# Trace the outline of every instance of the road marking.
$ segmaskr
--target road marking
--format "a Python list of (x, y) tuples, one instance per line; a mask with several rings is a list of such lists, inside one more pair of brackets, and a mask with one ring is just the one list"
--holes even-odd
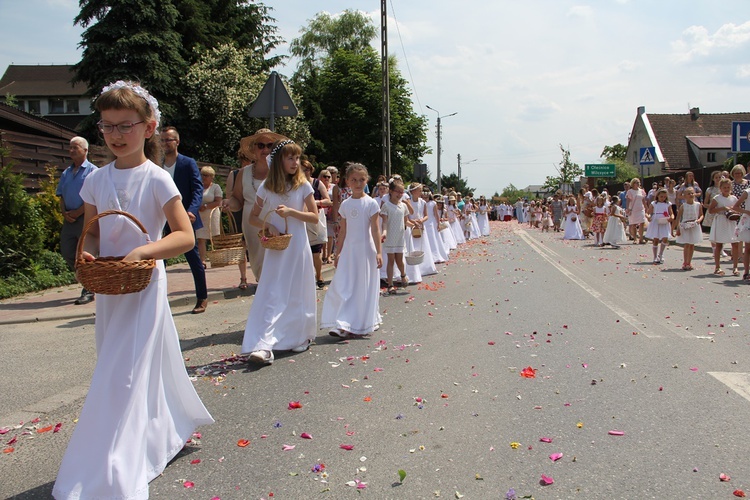
[(708, 374), (712, 376), (729, 387), (741, 396), (750, 402), (750, 373), (726, 372), (708, 372)]
[[(531, 238), (525, 230), (516, 230), (516, 232), (532, 249), (556, 268), (569, 279), (580, 287), (622, 319), (628, 323), (649, 338), (659, 338), (662, 336), (652, 332), (644, 322), (630, 314), (613, 301), (608, 299), (596, 289), (590, 285), (584, 280), (576, 275), (550, 256), (550, 254), (562, 259), (562, 257), (551, 249), (541, 246)], [(676, 328), (672, 328), (668, 325), (661, 325), (665, 329), (670, 330), (676, 335), (683, 338), (695, 338), (694, 336)], [(618, 299), (621, 303), (623, 299)]]

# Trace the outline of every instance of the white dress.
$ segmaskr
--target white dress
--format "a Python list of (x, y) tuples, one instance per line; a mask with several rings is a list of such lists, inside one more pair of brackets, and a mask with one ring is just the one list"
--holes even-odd
[[(750, 242), (750, 215), (743, 213), (737, 225), (736, 235), (738, 240), (746, 243)], [(744, 191), (747, 192), (750, 198), (750, 188)], [(747, 204), (747, 199), (743, 204)], [(745, 208), (743, 205), (741, 208)]]
[(466, 243), (466, 239), (465, 239), (459, 218), (460, 211), (455, 206), (449, 206), (446, 208), (448, 216), (450, 228), (456, 241), (458, 245)]
[(387, 220), (385, 229), (386, 233), (386, 239), (383, 245), (382, 252), (386, 254), (391, 253), (403, 253), (405, 242), (404, 233), (405, 227), (404, 218), (408, 212), (406, 205), (402, 202), (395, 206), (388, 198), (383, 204), (380, 210), (381, 215), (386, 216)]
[[(424, 258), (421, 264), (417, 266), (406, 265), (407, 276), (411, 282), (417, 283), (421, 282), (423, 276), (437, 274), (437, 270), (429, 238), (423, 233), (427, 232), (423, 230), (421, 238), (414, 238), (411, 236), (412, 232), (412, 228), (406, 228), (405, 233), (405, 255), (414, 251), (420, 251), (424, 252)], [(416, 201), (412, 201), (414, 212), (413, 214), (408, 215), (409, 220), (413, 220), (424, 217), (426, 206), (426, 202), (421, 198)]]
[(371, 235), (370, 219), (380, 211), (378, 203), (367, 196), (358, 199), (349, 198), (342, 203), (338, 212), (346, 222), (346, 237), (343, 249), (340, 253), (335, 274), (325, 296), (321, 316), (320, 328), (335, 328), (355, 334), (367, 334), (372, 332), (383, 322), (379, 310), (379, 271), (377, 267), (376, 248)]
[(478, 215), (477, 217), (478, 229), (481, 236), (489, 236), (490, 234), (489, 220), (488, 213), (488, 209), (487, 205), (481, 205), (481, 203), (478, 207)]
[(446, 262), (449, 258), (449, 249), (442, 239), (439, 235), (438, 226), (438, 222), (435, 216), (436, 208), (436, 203), (433, 201), (429, 201), (426, 206), (428, 218), (424, 225), (425, 235), (429, 240), (435, 262), (440, 263)]
[[(97, 360), (87, 397), (62, 462), (52, 494), (56, 499), (102, 498), (148, 499), (148, 483), (162, 473), (167, 464), (183, 447), (197, 426), (212, 423), (213, 419), (204, 407), (187, 375), (167, 296), (167, 280), (163, 261), (158, 260), (149, 285), (141, 292), (122, 295), (97, 295), (95, 329)], [(117, 170), (112, 163), (91, 173), (85, 181), (80, 195), (85, 202), (96, 206), (99, 213), (112, 209), (128, 211), (146, 227), (151, 242), (159, 240), (166, 221), (162, 206), (180, 194), (168, 172), (148, 160), (136, 168)], [(132, 249), (145, 243), (145, 235), (127, 217), (111, 215), (99, 219), (101, 256), (125, 255)]]
[(476, 212), (472, 210), (475, 206), (467, 204), (467, 209), (466, 207), (465, 214), (469, 236), (468, 240), (476, 239), (481, 236), (479, 230)]
[[(622, 221), (619, 217), (611, 215), (608, 218), (607, 227), (603, 237), (603, 242), (606, 244), (615, 245), (619, 245), (625, 242), (627, 238)], [(618, 207), (613, 208), (618, 215), (622, 215), (622, 209)]]
[(648, 239), (655, 239), (659, 240), (671, 237), (671, 222), (668, 218), (668, 214), (671, 204), (667, 202), (652, 201), (651, 203), (652, 209), (652, 219), (644, 235)]
[[(220, 234), (220, 209), (215, 209), (211, 210), (208, 209), (199, 211), (199, 215), (204, 226), (195, 231), (195, 238), (210, 240), (210, 236), (216, 236)], [(216, 183), (212, 183), (209, 188), (204, 190), (203, 197), (203, 204), (213, 203), (217, 197), (222, 197), (222, 191), (220, 186)], [(211, 234), (209, 236), (209, 226), (211, 230)]]
[[(702, 233), (701, 226), (696, 224), (691, 228), (686, 229), (680, 226), (680, 233), (676, 239), (676, 243), (687, 244), (697, 244), (701, 243), (703, 238)], [(685, 202), (681, 205), (683, 211), (680, 223), (689, 222), (693, 222), (697, 220), (699, 213), (699, 203), (695, 201), (691, 204)]]
[[(731, 221), (725, 216), (723, 212), (716, 213), (712, 224), (709, 236), (710, 241), (717, 243), (734, 243), (738, 241), (735, 233), (737, 222)], [(723, 207), (728, 210), (737, 202), (737, 198), (733, 195), (726, 197), (720, 194), (714, 197), (719, 207)]]
[[(266, 250), (263, 263), (264, 271), (259, 281), (256, 293), (248, 315), (241, 351), (245, 354), (260, 350), (287, 350), (299, 347), (314, 339), (317, 328), (317, 313), (313, 263), (305, 223), (295, 217), (287, 217), (288, 231), (292, 236), (288, 248), (281, 250)], [(264, 210), (273, 210), (281, 204), (299, 211), (304, 210), (306, 197), (313, 194), (313, 189), (309, 182), (305, 182), (295, 190), (288, 190), (282, 195), (265, 190), (265, 180), (257, 192), (257, 197), (263, 201)], [(284, 219), (274, 212), (268, 217), (268, 223), (273, 225), (282, 233), (285, 228)], [(258, 240), (257, 231), (253, 236)]]
[[(441, 230), (438, 231), (439, 235), (449, 251), (457, 249), (458, 246), (449, 223), (447, 228), (441, 231)], [(446, 211), (439, 212), (440, 218), (448, 217)]]
[[(565, 223), (563, 239), (584, 239), (584, 237), (579, 217), (575, 212), (576, 208), (575, 206), (566, 205), (564, 210), (565, 218)], [(575, 220), (572, 219), (575, 215)]]

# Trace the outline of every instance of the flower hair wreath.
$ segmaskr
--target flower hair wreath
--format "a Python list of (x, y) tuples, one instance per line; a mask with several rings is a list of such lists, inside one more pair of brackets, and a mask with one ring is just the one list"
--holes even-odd
[(158, 129), (161, 119), (161, 113), (159, 109), (158, 101), (145, 89), (139, 85), (121, 80), (119, 80), (109, 85), (104, 87), (100, 95), (110, 91), (122, 88), (128, 88), (147, 102), (152, 111), (155, 121), (156, 119), (157, 127), (155, 133), (158, 134)]
[(290, 144), (294, 144), (294, 141), (290, 140), (283, 140), (277, 144), (271, 152), (268, 158), (269, 158), (269, 165), (272, 160), (277, 153), (285, 146)]

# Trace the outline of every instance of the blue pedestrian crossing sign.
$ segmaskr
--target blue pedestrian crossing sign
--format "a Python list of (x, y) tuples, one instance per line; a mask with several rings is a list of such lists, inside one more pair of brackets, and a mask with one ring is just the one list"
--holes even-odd
[(645, 147), (640, 149), (640, 165), (649, 165), (655, 163), (655, 147)]
[(732, 123), (732, 152), (738, 153), (739, 152), (750, 152), (750, 122), (741, 122), (737, 121)]

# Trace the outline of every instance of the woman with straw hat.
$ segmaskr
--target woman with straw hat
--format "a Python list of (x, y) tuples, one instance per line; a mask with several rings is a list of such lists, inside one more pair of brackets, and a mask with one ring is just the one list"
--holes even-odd
[[(242, 230), (244, 235), (250, 266), (257, 282), (260, 278), (263, 264), (264, 251), (257, 236), (257, 229), (249, 223), (249, 215), (256, 201), (257, 190), (268, 175), (269, 169), (267, 159), (275, 142), (286, 139), (287, 138), (266, 128), (261, 128), (253, 135), (242, 138), (240, 142), (240, 148), (246, 157), (255, 159), (254, 161), (243, 167), (237, 176), (233, 188), (232, 197), (239, 203), (243, 205), (243, 213)], [(264, 212), (261, 217), (265, 216)]]

